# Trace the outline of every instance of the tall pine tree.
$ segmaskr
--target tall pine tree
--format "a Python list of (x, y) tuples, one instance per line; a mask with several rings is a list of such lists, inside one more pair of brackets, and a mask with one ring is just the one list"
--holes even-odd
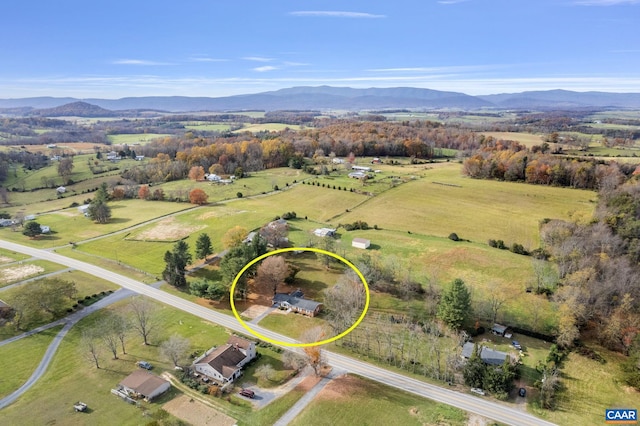
[(444, 292), (438, 306), (437, 316), (452, 328), (456, 329), (460, 329), (469, 318), (471, 313), (471, 299), (470, 294), (463, 280), (459, 279), (455, 279), (449, 289)]

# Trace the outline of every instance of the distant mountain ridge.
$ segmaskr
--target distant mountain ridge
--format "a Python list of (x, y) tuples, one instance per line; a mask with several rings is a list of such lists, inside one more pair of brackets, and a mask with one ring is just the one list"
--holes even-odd
[(0, 112), (23, 111), (30, 115), (53, 116), (114, 116), (114, 111), (133, 110), (153, 110), (176, 112), (247, 110), (301, 110), (338, 109), (355, 110), (413, 108), (436, 109), (445, 108), (469, 110), (482, 108), (521, 109), (539, 108), (544, 109), (565, 109), (592, 107), (597, 108), (640, 108), (640, 93), (578, 92), (563, 90), (533, 91), (518, 93), (473, 96), (462, 93), (409, 87), (357, 89), (346, 87), (318, 86), (301, 86), (260, 93), (222, 97), (153, 96), (149, 97), (129, 97), (118, 99), (86, 99), (45, 97), (10, 99), (0, 99)]

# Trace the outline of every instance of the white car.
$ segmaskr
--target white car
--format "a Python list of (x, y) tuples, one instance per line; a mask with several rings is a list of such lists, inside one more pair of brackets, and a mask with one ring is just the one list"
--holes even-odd
[(471, 388), (470, 391), (477, 394), (484, 396), (485, 394), (485, 393), (482, 389), (478, 388)]

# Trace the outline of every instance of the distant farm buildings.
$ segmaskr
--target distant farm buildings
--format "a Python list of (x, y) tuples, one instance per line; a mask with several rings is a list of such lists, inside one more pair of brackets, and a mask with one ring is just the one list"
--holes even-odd
[(361, 249), (365, 249), (369, 248), (370, 244), (370, 240), (362, 238), (354, 238), (352, 241), (352, 247)]
[(328, 228), (319, 228), (314, 230), (314, 235), (315, 235), (319, 237), (325, 237), (329, 236), (330, 237), (334, 237), (336, 232), (336, 229)]

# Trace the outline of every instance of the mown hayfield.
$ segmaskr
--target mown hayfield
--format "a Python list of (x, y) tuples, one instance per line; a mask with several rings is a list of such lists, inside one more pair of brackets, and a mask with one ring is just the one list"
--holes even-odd
[(603, 414), (607, 408), (637, 408), (640, 400), (640, 392), (629, 387), (620, 381), (620, 363), (624, 361), (624, 356), (597, 346), (591, 347), (607, 361), (603, 364), (576, 353), (571, 353), (564, 365), (561, 378), (562, 390), (558, 392), (557, 405), (553, 411), (540, 409), (534, 404), (529, 404), (529, 410), (536, 415), (560, 425), (595, 424), (603, 424)]
[(65, 268), (64, 266), (42, 260), (34, 260), (15, 263), (0, 268), (0, 287), (2, 287), (28, 279), (54, 272)]
[(403, 184), (376, 197), (338, 218), (341, 223), (350, 223), (361, 219), (370, 225), (377, 224), (380, 228), (445, 237), (454, 232), (461, 238), (483, 243), (490, 239), (502, 239), (508, 245), (519, 243), (530, 249), (538, 247), (539, 241), (538, 224), (544, 218), (591, 217), (595, 204), (596, 194), (591, 191), (472, 179), (461, 176), (459, 164), (448, 164), (425, 172), (423, 178)]
[(126, 144), (130, 146), (143, 145), (153, 141), (157, 139), (172, 136), (169, 134), (164, 134), (147, 133), (143, 134), (113, 134), (107, 136), (108, 140), (114, 145), (119, 145)]
[(40, 362), (47, 348), (52, 341), (55, 335), (61, 330), (62, 326), (58, 326), (0, 347), (0, 371), (4, 372), (0, 381), (0, 398), (4, 397), (15, 391), (26, 382)]
[(300, 130), (304, 127), (300, 125), (292, 125), (280, 123), (262, 123), (260, 124), (247, 124), (242, 128), (233, 132), (234, 133), (252, 132), (252, 133), (268, 131), (271, 132), (277, 132), (286, 129), (296, 130)]
[(339, 376), (330, 382), (293, 421), (291, 425), (301, 426), (306, 425), (322, 426), (353, 425), (423, 425), (428, 424), (467, 425), (467, 413), (461, 410), (382, 385), (354, 375)]
[(202, 131), (209, 131), (222, 132), (230, 130), (231, 126), (228, 124), (221, 123), (217, 124), (209, 122), (198, 122), (194, 123), (192, 122), (188, 122), (192, 124), (184, 124), (185, 129), (191, 130)]

